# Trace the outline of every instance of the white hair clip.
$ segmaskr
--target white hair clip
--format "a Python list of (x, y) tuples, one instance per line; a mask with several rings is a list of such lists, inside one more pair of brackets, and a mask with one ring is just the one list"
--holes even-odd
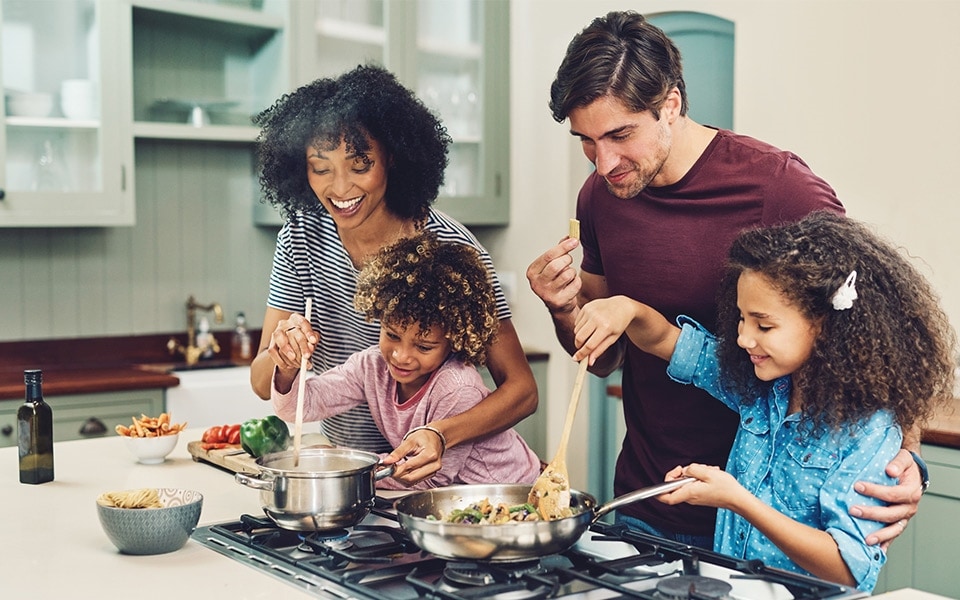
[(858, 296), (855, 285), (857, 274), (856, 270), (852, 270), (844, 282), (831, 298), (832, 307), (836, 310), (844, 310), (849, 309), (853, 306), (853, 302)]

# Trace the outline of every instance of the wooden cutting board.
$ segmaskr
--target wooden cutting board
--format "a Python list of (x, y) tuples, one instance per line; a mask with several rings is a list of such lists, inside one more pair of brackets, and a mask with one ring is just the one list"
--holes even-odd
[(234, 473), (241, 472), (253, 474), (259, 473), (259, 468), (254, 457), (242, 450), (239, 444), (228, 448), (206, 450), (201, 447), (202, 441), (189, 441), (187, 448), (194, 461), (201, 462), (206, 462)]

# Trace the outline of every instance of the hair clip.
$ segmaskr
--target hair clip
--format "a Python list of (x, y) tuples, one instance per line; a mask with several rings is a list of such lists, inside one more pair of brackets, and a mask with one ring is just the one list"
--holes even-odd
[(853, 302), (858, 296), (855, 286), (857, 271), (853, 269), (844, 282), (831, 298), (832, 307), (836, 310), (844, 310), (849, 309), (853, 306)]

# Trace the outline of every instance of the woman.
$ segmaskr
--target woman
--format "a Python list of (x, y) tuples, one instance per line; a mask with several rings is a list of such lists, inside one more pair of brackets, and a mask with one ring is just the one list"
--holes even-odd
[[(379, 323), (369, 323), (352, 307), (356, 278), (364, 262), (382, 248), (424, 229), (435, 232), (440, 240), (472, 245), (479, 251), (495, 285), (500, 323), (498, 339), (489, 349), (487, 366), (498, 388), (472, 409), (413, 432), (383, 461), (387, 464), (398, 463), (394, 478), (410, 485), (438, 472), (443, 445), (449, 447), (507, 429), (537, 410), (537, 387), (518, 338), (490, 256), (471, 233), (458, 222), (430, 207), (443, 181), (450, 139), (440, 121), (390, 73), (377, 66), (361, 66), (336, 78), (318, 80), (284, 96), (254, 119), (261, 129), (258, 145), (261, 185), (266, 200), (278, 208), (287, 220), (278, 237), (259, 352), (251, 367), (251, 385), (260, 398), (270, 399), (270, 382), (275, 363), (290, 368), (300, 365), (300, 356), (316, 343), (311, 366), (318, 373), (344, 362), (351, 354), (378, 343)], [(335, 444), (377, 452), (390, 452), (365, 405), (321, 422), (321, 430)], [(314, 306), (309, 324), (302, 316), (307, 298), (312, 298)]]

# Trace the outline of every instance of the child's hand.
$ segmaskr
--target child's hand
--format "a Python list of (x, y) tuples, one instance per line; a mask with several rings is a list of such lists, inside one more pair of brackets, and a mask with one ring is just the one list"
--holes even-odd
[(730, 508), (736, 503), (736, 499), (746, 491), (732, 475), (716, 466), (711, 466), (694, 463), (685, 467), (676, 467), (665, 475), (665, 482), (683, 477), (694, 477), (699, 481), (689, 483), (672, 492), (658, 496), (659, 501), (672, 505), (682, 503), (723, 508)]
[(573, 358), (578, 361), (587, 356), (598, 357), (607, 349), (618, 341), (624, 332), (631, 323), (636, 313), (636, 303), (625, 296), (615, 296), (594, 300), (584, 305), (578, 313), (574, 328), (575, 344), (578, 349)]

